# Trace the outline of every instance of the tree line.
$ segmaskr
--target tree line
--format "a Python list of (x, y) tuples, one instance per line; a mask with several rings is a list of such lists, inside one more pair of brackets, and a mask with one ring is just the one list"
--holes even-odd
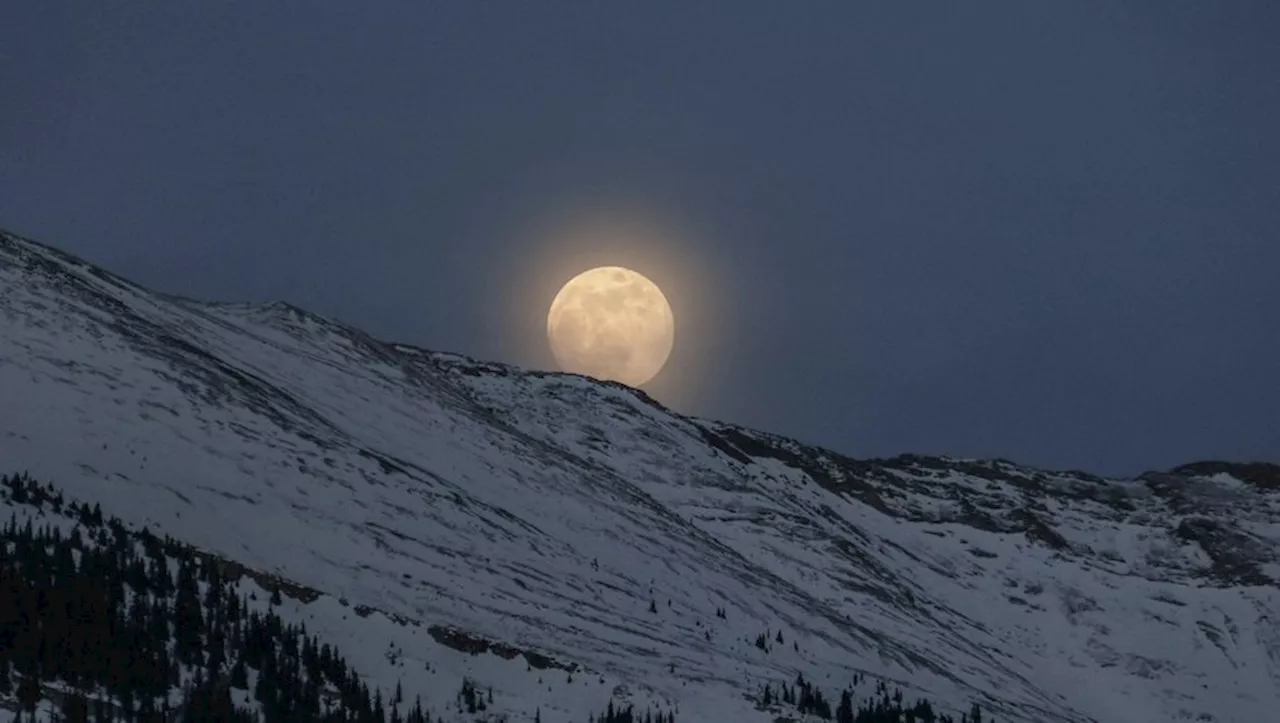
[[(272, 609), (281, 603), (279, 588), (272, 591), (267, 611), (256, 610), (238, 589), (224, 562), (167, 536), (159, 537), (145, 529), (135, 533), (94, 506), (68, 501), (52, 485), (41, 485), (25, 475), (0, 476), (0, 495), (17, 504), (50, 511), (76, 523), (68, 533), (55, 524), (19, 523), (16, 513), (0, 529), (0, 704), (16, 705), (17, 723), (35, 720), (37, 705), (47, 701), (62, 722), (191, 723), (432, 723), (434, 717), (420, 698), (405, 702), (399, 683), (390, 702), (368, 687), (336, 647), (308, 633), (304, 624), (287, 623)], [(761, 710), (790, 710), (837, 723), (957, 723), (948, 715), (937, 715), (927, 700), (905, 705), (900, 690), (891, 695), (881, 682), (873, 699), (855, 708), (852, 689), (845, 689), (834, 703), (801, 675), (791, 682), (762, 686), (756, 700)], [(610, 700), (602, 711), (579, 723), (676, 723), (676, 713), (620, 707)], [(465, 678), (455, 700), (459, 711), (480, 715), (493, 706), (493, 690), (481, 691), (473, 680)], [(977, 704), (958, 723), (985, 723)], [(544, 723), (540, 708), (532, 723)]]
[[(195, 555), (194, 550), (167, 536), (162, 539), (149, 532), (130, 533), (117, 518), (104, 519), (100, 509), (65, 501), (60, 494), (23, 476), (0, 477), (0, 488), (14, 502), (49, 508), (79, 523), (69, 534), (51, 523), (36, 527), (29, 518), (20, 526), (16, 514), (0, 530), (0, 699), (13, 696), (19, 720), (33, 720), (38, 702), (55, 701), (62, 720), (71, 723), (93, 721), (273, 723), (277, 721), (364, 723), (431, 723), (420, 701), (388, 708), (377, 691), (373, 694), (335, 647), (309, 634), (304, 626), (284, 622), (274, 610), (254, 611), (215, 558)], [(271, 602), (280, 603), (278, 589)], [(257, 704), (234, 704), (235, 699)]]

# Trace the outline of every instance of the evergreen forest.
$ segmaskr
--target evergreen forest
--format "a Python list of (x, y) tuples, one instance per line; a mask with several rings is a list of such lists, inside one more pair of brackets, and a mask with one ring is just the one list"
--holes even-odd
[[(0, 476), (0, 500), (7, 500), (16, 510), (0, 528), (0, 712), (7, 709), (20, 721), (159, 723), (441, 723), (445, 719), (422, 700), (405, 701), (398, 686), (390, 701), (368, 686), (336, 647), (279, 616), (280, 589), (272, 589), (269, 606), (255, 605), (238, 588), (234, 564), (169, 537), (129, 530), (119, 519), (105, 516), (101, 509), (65, 499), (55, 488), (22, 475)], [(901, 692), (891, 694), (881, 683), (873, 699), (855, 708), (852, 689), (843, 690), (834, 706), (818, 688), (803, 678), (761, 688), (756, 705), (781, 721), (813, 719), (843, 723), (957, 723), (925, 701), (904, 705)], [(619, 707), (612, 700), (585, 721), (554, 721), (537, 709), (529, 720), (538, 723), (677, 723), (677, 713)], [(456, 697), (456, 711), (475, 721), (508, 720), (487, 717), (494, 695), (466, 679)], [(16, 509), (24, 505), (70, 520), (72, 525), (34, 524), (30, 515), (21, 524)], [(985, 723), (976, 704), (958, 723)]]

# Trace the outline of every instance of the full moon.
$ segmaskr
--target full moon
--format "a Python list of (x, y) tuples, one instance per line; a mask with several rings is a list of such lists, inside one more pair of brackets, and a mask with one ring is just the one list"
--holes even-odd
[(547, 319), (547, 334), (553, 354), (563, 370), (638, 387), (652, 379), (667, 361), (674, 343), (674, 317), (666, 298), (655, 284), (643, 275), (624, 267), (609, 266), (591, 269), (574, 277), (563, 286), (552, 302)]

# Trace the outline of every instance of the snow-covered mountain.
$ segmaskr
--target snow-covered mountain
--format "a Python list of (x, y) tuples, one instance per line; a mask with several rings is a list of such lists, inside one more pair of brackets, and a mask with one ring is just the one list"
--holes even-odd
[(1008, 462), (911, 456), (861, 461), (769, 434), (674, 413), (634, 389), (570, 375), (537, 372), (386, 342), (288, 305), (206, 303), (149, 291), (62, 252), (10, 234), (0, 236), (0, 472), (26, 471), (111, 514), (399, 621), (399, 658), (440, 663), (440, 637), (411, 631), (435, 625), (570, 664), (679, 709), (685, 721), (773, 720), (749, 699), (763, 683), (803, 676), (836, 692), (857, 672), (961, 709), (976, 701), (1002, 721), (1271, 721), (1280, 700), (1280, 466), (1204, 462), (1127, 481), (1031, 469)]

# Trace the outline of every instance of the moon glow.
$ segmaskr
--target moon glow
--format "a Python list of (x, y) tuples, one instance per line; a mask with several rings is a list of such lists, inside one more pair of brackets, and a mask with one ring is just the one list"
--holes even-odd
[(609, 266), (591, 269), (576, 276), (564, 285), (553, 300), (547, 317), (547, 333), (552, 352), (563, 370), (638, 387), (655, 377), (669, 357), (674, 341), (674, 317), (670, 306), (659, 288), (645, 276), (624, 267)]

